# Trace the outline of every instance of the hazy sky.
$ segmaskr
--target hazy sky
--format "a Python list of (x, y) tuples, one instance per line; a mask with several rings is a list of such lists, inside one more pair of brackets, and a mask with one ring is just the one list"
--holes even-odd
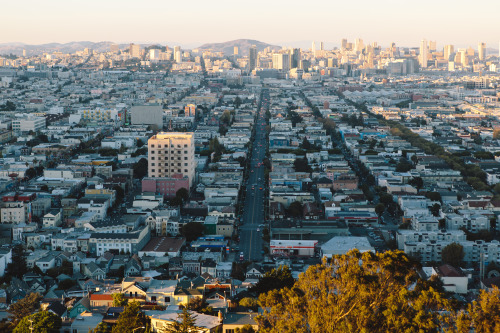
[(420, 39), (436, 40), (439, 46), (450, 43), (459, 46), (471, 45), (475, 47), (480, 40), (486, 42), (488, 47), (497, 48), (500, 40), (500, 0), (477, 0), (472, 2), (463, 0), (422, 0), (418, 1), (398, 0), (323, 0), (319, 1), (273, 0), (193, 0), (189, 1), (161, 0), (137, 1), (121, 0), (25, 0), (21, 1), (3, 1), (0, 10), (0, 43), (15, 42), (38, 44), (50, 42), (89, 41), (112, 41), (121, 43), (136, 42), (175, 42), (185, 45), (196, 45), (207, 42), (220, 42), (241, 38), (248, 38), (286, 46), (302, 41), (325, 41), (327, 46), (338, 44), (343, 37), (353, 40), (359, 36), (366, 42), (377, 41), (384, 46), (393, 41), (402, 46), (418, 46)]

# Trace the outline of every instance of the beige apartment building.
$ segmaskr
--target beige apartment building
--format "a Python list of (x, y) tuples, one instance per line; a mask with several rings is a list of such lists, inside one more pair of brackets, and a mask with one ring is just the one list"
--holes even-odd
[(189, 186), (193, 185), (195, 173), (195, 154), (194, 137), (192, 132), (161, 132), (148, 139), (148, 171), (149, 177), (160, 178), (164, 177), (171, 178), (173, 175), (180, 174), (189, 178)]

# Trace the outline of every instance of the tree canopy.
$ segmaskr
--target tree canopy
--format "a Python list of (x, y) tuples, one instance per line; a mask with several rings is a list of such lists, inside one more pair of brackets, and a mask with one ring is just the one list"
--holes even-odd
[(181, 313), (178, 314), (177, 320), (172, 323), (167, 324), (158, 331), (161, 333), (189, 333), (194, 332), (196, 328), (195, 324), (196, 320), (196, 315), (192, 315), (188, 309), (184, 308)]
[[(120, 315), (115, 326), (113, 327), (112, 332), (113, 333), (131, 332), (132, 330), (137, 329), (134, 331), (140, 333), (147, 332), (147, 328), (148, 322), (147, 318), (144, 314), (140, 309), (140, 304), (136, 301), (128, 303), (128, 304)], [(142, 326), (144, 328), (141, 330)]]
[(17, 326), (18, 323), (24, 318), (30, 315), (39, 309), (42, 296), (37, 293), (29, 293), (23, 298), (19, 300), (15, 303), (10, 305), (8, 311), (10, 314), (9, 318), (13, 326)]
[(25, 317), (19, 322), (19, 323), (13, 331), (13, 333), (31, 333), (29, 332), (45, 333), (58, 332), (61, 327), (62, 322), (61, 318), (57, 315), (51, 312), (47, 311), (41, 311)]
[(453, 266), (458, 267), (461, 263), (464, 257), (464, 253), (462, 244), (457, 243), (451, 243), (443, 248), (441, 253), (442, 261)]
[(272, 290), (259, 298), (260, 305), (266, 309), (257, 319), (260, 326), (260, 332), (305, 332), (437, 332), (447, 327), (451, 317), (446, 317), (441, 310), (452, 310), (450, 302), (430, 286), (423, 285), (418, 288), (410, 288), (419, 282), (414, 263), (401, 251), (390, 251), (376, 254), (369, 252), (361, 253), (356, 249), (342, 256), (336, 256), (329, 262), (310, 267), (292, 287)]

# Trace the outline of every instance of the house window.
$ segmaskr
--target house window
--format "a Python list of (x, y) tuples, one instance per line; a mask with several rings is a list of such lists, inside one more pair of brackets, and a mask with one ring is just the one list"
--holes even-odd
[(156, 296), (151, 296), (151, 300), (152, 302), (156, 302), (157, 301)]
[(170, 297), (165, 297), (165, 303), (170, 303)]

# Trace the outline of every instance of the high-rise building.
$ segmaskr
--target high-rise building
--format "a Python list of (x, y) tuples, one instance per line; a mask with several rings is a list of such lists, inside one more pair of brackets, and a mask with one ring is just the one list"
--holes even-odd
[(114, 44), (114, 43), (110, 45), (110, 52), (117, 53), (119, 50), (119, 46), (118, 44)]
[(450, 60), (450, 56), (453, 55), (454, 51), (454, 46), (452, 45), (445, 45), (443, 55), (444, 55), (444, 59), (448, 61)]
[(290, 57), (288, 53), (274, 53), (273, 56), (273, 69), (283, 70), (284, 71), (288, 71), (290, 68)]
[(182, 62), (182, 56), (181, 47), (179, 46), (174, 46), (174, 60), (178, 63)]
[(429, 52), (435, 52), (437, 49), (437, 42), (435, 41), (429, 41)]
[(300, 64), (301, 57), (301, 53), (300, 49), (296, 48), (292, 48), (290, 54), (290, 68), (298, 68)]
[(252, 45), (249, 50), (249, 72), (252, 72), (257, 66), (257, 58), (258, 52), (257, 54), (257, 49), (256, 45)]
[(185, 107), (185, 117), (195, 117), (196, 113), (196, 105), (192, 104), (187, 104)]
[(364, 44), (362, 39), (358, 38), (355, 41), (355, 51), (358, 52), (362, 52), (363, 48), (364, 48)]
[(478, 44), (478, 53), (479, 59), (480, 61), (484, 61), (486, 58), (486, 43), (482, 42)]
[(322, 42), (320, 42), (320, 50), (323, 51), (324, 49), (324, 43)]
[(424, 39), (422, 39), (420, 45), (420, 51), (419, 58), (420, 66), (423, 68), (427, 68), (428, 52), (428, 45), (426, 40)]
[(234, 46), (233, 51), (233, 55), (236, 56), (238, 55), (239, 51), (238, 46)]
[(135, 44), (131, 43), (129, 47), (129, 53), (132, 58), (139, 58), (140, 56), (140, 45)]
[(150, 60), (158, 60), (160, 57), (160, 50), (158, 49), (150, 49), (149, 52), (149, 56)]
[(312, 41), (312, 44), (311, 51), (313, 54), (313, 56), (316, 50), (316, 48), (315, 41)]
[(148, 171), (149, 177), (157, 178), (164, 177), (170, 177), (180, 174), (189, 178), (189, 186), (193, 186), (193, 182), (195, 174), (195, 160), (194, 156), (195, 150), (193, 132), (161, 132), (151, 137), (148, 141)]
[(346, 49), (347, 47), (347, 43), (348, 43), (347, 39), (342, 39), (341, 42), (341, 49)]

